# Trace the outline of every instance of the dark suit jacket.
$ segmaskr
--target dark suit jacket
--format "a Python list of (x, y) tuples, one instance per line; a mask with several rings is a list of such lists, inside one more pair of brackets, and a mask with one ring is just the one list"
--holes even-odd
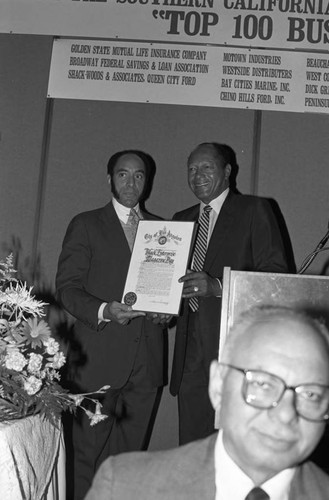
[[(105, 207), (77, 215), (69, 224), (64, 240), (62, 251), (60, 255), (56, 280), (57, 295), (60, 302), (76, 319), (69, 357), (69, 378), (77, 385), (77, 389), (85, 391), (93, 391), (108, 383), (113, 389), (122, 387), (130, 376), (141, 334), (145, 335), (147, 344), (147, 366), (151, 383), (154, 388), (163, 384), (163, 332), (162, 328), (143, 318), (134, 318), (126, 327), (113, 322), (103, 322), (98, 325), (98, 310), (102, 302), (116, 301), (121, 302), (131, 254), (125, 235), (111, 201)], [(156, 218), (143, 212), (144, 219), (154, 219)]]
[[(215, 500), (215, 483), (214, 450), (217, 432), (208, 438), (190, 443), (184, 446), (165, 451), (128, 453), (109, 458), (104, 461), (95, 477), (93, 485), (85, 500), (133, 500), (137, 499), (150, 500)], [(307, 462), (297, 468), (292, 482), (289, 500), (328, 500), (329, 494), (329, 476), (311, 462)]]
[[(224, 266), (228, 266), (233, 270), (286, 273), (288, 269), (284, 247), (278, 226), (268, 200), (253, 196), (236, 194), (230, 191), (223, 205), (210, 238), (203, 270), (213, 277), (222, 279)], [(214, 297), (199, 297), (199, 309), (200, 335), (202, 335), (203, 355), (207, 374), (210, 362), (218, 357), (221, 299)], [(182, 377), (187, 339), (187, 330), (189, 309), (187, 300), (183, 300), (182, 311), (177, 323), (175, 346), (170, 391), (174, 396), (178, 393)], [(199, 214), (199, 204), (198, 204), (174, 215), (175, 220), (197, 221)]]

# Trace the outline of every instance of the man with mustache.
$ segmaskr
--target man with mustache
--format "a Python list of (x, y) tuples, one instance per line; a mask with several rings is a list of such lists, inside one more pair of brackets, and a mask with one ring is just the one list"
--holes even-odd
[(131, 306), (121, 303), (136, 227), (140, 218), (157, 219), (143, 210), (141, 206), (152, 183), (153, 169), (151, 158), (143, 152), (135, 150), (125, 150), (113, 155), (108, 161), (108, 180), (113, 196), (111, 201), (104, 207), (77, 215), (68, 226), (59, 260), (56, 282), (57, 294), (60, 303), (76, 319), (73, 335), (70, 339), (68, 361), (70, 381), (78, 393), (95, 391), (106, 384), (111, 386), (102, 400), (102, 412), (109, 416), (91, 428), (88, 418), (80, 413), (73, 420), (74, 486), (74, 500), (82, 499), (89, 488), (97, 468), (107, 456), (127, 451), (144, 449), (148, 430), (159, 387), (164, 384), (163, 343), (163, 329), (160, 317), (149, 318), (143, 312), (133, 311)]
[[(202, 143), (193, 150), (188, 159), (187, 172), (189, 187), (198, 199), (199, 203), (174, 215), (174, 220), (187, 221), (199, 221), (199, 227), (190, 270), (180, 279), (184, 284), (182, 309), (177, 324), (170, 390), (173, 396), (178, 396), (179, 430), (179, 443), (183, 444), (210, 435), (214, 430), (214, 412), (208, 397), (208, 377), (210, 362), (218, 356), (221, 303), (221, 282), (225, 265), (235, 270), (284, 273), (288, 271), (286, 256), (277, 222), (268, 201), (259, 197), (237, 194), (229, 188), (231, 171), (233, 167), (228, 146), (216, 143)], [(199, 235), (206, 238), (198, 244)], [(203, 222), (206, 218), (208, 225), (205, 229)], [(205, 254), (202, 262), (202, 248)]]

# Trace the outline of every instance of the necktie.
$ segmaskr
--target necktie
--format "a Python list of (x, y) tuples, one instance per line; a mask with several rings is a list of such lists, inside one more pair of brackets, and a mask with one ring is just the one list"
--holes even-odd
[(134, 227), (136, 233), (138, 224), (140, 218), (136, 211), (132, 208), (131, 210), (130, 208), (130, 213), (128, 218), (127, 223), (133, 227)]
[(131, 209), (130, 212), (125, 229), (125, 233), (131, 250), (132, 250), (137, 230), (138, 224), (138, 223), (140, 219), (137, 213), (134, 209)]
[(263, 489), (259, 487), (255, 487), (249, 492), (245, 499), (246, 500), (269, 500), (270, 498), (269, 496)]
[[(205, 259), (207, 248), (207, 243), (209, 224), (210, 214), (212, 207), (208, 205), (204, 207), (202, 215), (199, 222), (199, 227), (197, 235), (196, 242), (193, 255), (193, 265), (192, 269), (195, 271), (202, 271)], [(197, 311), (199, 306), (198, 297), (193, 297), (189, 299), (189, 306), (193, 312)]]

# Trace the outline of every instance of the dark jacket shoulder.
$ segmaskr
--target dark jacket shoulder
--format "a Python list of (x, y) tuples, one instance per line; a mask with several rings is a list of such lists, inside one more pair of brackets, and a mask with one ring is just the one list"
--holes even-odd
[(79, 221), (84, 220), (88, 220), (90, 219), (95, 220), (95, 218), (99, 218), (105, 216), (103, 215), (109, 214), (107, 215), (115, 214), (115, 211), (112, 203), (110, 202), (104, 206), (94, 209), (78, 213), (72, 218), (71, 222)]
[(146, 220), (157, 220), (159, 221), (164, 220), (163, 218), (152, 213), (146, 210), (141, 208), (141, 213)]
[[(223, 207), (235, 207), (242, 210), (246, 209), (249, 207), (255, 207), (260, 206), (269, 205), (269, 200), (265, 198), (253, 195), (244, 194), (236, 193), (229, 191), (228, 195), (223, 204)], [(196, 217), (198, 216), (200, 204), (198, 203), (174, 214), (173, 219), (182, 220), (188, 220), (192, 217)]]
[(174, 220), (183, 220), (181, 221), (188, 220), (192, 220), (197, 218), (198, 216), (200, 204), (196, 204), (183, 210), (175, 213), (173, 217)]
[(292, 482), (289, 496), (289, 500), (328, 500), (329, 496), (329, 475), (327, 474), (315, 464), (310, 461), (308, 461), (298, 467)]

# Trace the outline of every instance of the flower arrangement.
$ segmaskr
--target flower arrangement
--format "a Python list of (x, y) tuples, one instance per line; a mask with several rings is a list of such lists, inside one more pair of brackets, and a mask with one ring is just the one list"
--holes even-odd
[[(50, 327), (44, 319), (44, 308), (47, 304), (35, 298), (32, 294), (33, 287), (29, 287), (14, 277), (16, 271), (13, 267), (13, 254), (9, 254), (5, 261), (0, 261), (0, 422), (21, 418), (28, 415), (39, 414), (57, 426), (62, 411), (75, 412), (77, 408), (81, 408), (89, 416), (91, 426), (108, 417), (101, 413), (102, 404), (90, 396), (105, 393), (109, 386), (105, 386), (94, 393), (76, 394), (71, 394), (59, 384), (60, 378), (59, 369), (64, 366), (66, 359), (58, 343), (51, 335)], [(95, 413), (83, 407), (82, 402), (86, 399), (91, 400), (95, 406)]]

